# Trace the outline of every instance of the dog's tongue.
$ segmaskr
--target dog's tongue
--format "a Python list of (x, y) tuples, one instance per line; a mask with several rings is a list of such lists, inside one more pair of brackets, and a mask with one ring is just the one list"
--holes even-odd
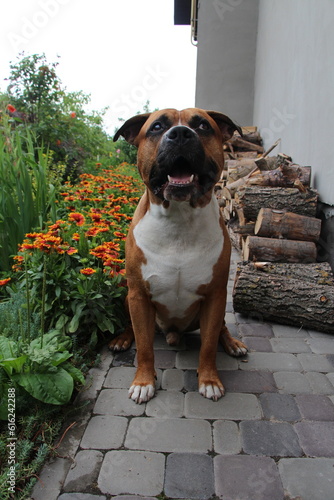
[(191, 175), (187, 174), (179, 174), (181, 175), (176, 175), (174, 176), (168, 175), (168, 179), (169, 183), (174, 184), (188, 184), (192, 182), (194, 177), (194, 176), (192, 173)]

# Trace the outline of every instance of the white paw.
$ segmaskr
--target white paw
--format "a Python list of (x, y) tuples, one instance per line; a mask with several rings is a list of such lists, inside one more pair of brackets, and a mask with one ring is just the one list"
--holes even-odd
[(149, 384), (149, 385), (142, 386), (138, 385), (132, 385), (129, 390), (129, 398), (130, 398), (138, 404), (149, 401), (151, 399), (152, 399), (155, 394), (155, 389), (153, 385)]
[(237, 347), (235, 348), (228, 348), (228, 354), (232, 356), (239, 357), (243, 356), (247, 354), (248, 350), (246, 347)]
[(199, 388), (199, 393), (206, 398), (211, 399), (214, 401), (216, 401), (223, 396), (224, 396), (225, 392), (224, 388), (223, 386), (219, 386), (213, 385), (212, 384), (208, 385), (202, 384)]

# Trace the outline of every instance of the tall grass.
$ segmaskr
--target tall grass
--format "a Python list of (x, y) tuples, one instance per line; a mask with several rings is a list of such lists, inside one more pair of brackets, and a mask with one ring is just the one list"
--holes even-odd
[(0, 272), (10, 270), (12, 262), (10, 257), (16, 254), (18, 244), (21, 243), (26, 233), (35, 230), (42, 230), (44, 223), (48, 220), (56, 221), (56, 189), (51, 180), (52, 176), (50, 169), (50, 157), (48, 152), (44, 152), (42, 148), (36, 146), (36, 142), (28, 128), (23, 125), (12, 128), (8, 118), (4, 112), (1, 117), (0, 130)]

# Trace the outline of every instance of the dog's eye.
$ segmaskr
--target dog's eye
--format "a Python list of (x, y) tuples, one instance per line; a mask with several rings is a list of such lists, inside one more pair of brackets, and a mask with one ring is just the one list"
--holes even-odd
[(162, 124), (160, 123), (162, 122), (155, 122), (151, 127), (151, 131), (157, 132), (162, 130), (163, 128)]
[(204, 121), (201, 121), (198, 127), (201, 131), (202, 130), (206, 131), (211, 129), (211, 128), (208, 122), (203, 120)]

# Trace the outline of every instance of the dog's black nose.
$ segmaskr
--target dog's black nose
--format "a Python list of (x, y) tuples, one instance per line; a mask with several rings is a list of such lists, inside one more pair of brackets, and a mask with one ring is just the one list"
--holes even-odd
[(173, 127), (166, 132), (166, 139), (175, 143), (176, 144), (181, 145), (186, 143), (190, 140), (194, 138), (195, 134), (193, 130), (188, 127), (180, 125)]

